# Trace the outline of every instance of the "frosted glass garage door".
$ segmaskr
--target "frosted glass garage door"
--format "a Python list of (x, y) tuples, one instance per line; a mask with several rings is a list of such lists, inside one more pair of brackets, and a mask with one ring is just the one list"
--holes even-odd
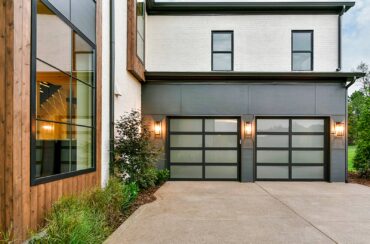
[(239, 126), (240, 122), (237, 118), (187, 117), (185, 118), (169, 118), (168, 163), (170, 171), (171, 179), (184, 180), (239, 180), (239, 175), (240, 149), (239, 143), (240, 137)]
[(328, 136), (327, 124), (326, 119), (322, 118), (261, 118), (256, 119), (256, 180), (326, 180), (326, 174), (328, 162), (327, 152)]

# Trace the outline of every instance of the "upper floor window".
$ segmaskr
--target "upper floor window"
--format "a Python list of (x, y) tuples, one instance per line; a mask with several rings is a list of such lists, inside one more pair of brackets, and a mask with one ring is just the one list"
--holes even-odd
[(137, 0), (136, 3), (136, 52), (138, 57), (142, 63), (144, 63), (145, 55), (145, 7), (144, 0)]
[(233, 69), (233, 32), (231, 31), (213, 31), (212, 34), (212, 71), (232, 71)]
[[(93, 43), (95, 34), (87, 28), (77, 28), (79, 20), (67, 16), (49, 1), (43, 0), (33, 0), (35, 4), (33, 6), (32, 43), (32, 80), (31, 84), (32, 92), (31, 108), (32, 122), (31, 166), (32, 170), (31, 177), (33, 183), (39, 183), (54, 179), (94, 170), (95, 112), (95, 44)], [(95, 9), (95, 1), (71, 1), (75, 4), (69, 5), (74, 13), (89, 7)], [(95, 11), (91, 11), (95, 19)], [(74, 6), (79, 4), (88, 6)]]
[(292, 31), (292, 70), (295, 71), (312, 71), (313, 69), (313, 31), (309, 30), (308, 31), (304, 30), (306, 31)]

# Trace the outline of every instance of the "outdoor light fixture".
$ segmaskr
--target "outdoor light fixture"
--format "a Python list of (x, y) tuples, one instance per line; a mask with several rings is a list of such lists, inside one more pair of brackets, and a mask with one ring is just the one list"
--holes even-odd
[(160, 137), (161, 135), (161, 121), (155, 121), (154, 127), (154, 131), (155, 137)]
[(335, 125), (335, 135), (338, 136), (344, 136), (344, 127), (345, 127), (343, 122), (336, 122)]
[(252, 123), (250, 121), (246, 121), (244, 127), (245, 137), (251, 137), (252, 133)]

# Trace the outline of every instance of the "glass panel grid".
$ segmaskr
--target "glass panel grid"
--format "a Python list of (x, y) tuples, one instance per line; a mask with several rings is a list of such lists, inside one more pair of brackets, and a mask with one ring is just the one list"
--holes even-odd
[(313, 31), (292, 31), (292, 70), (295, 71), (308, 71), (313, 70)]
[(212, 71), (232, 71), (233, 69), (233, 32), (231, 31), (213, 31), (212, 34), (212, 54), (211, 52), (212, 58)]

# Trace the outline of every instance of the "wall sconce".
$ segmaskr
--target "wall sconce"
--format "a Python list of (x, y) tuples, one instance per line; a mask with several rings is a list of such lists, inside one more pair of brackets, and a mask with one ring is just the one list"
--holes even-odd
[(344, 136), (344, 134), (345, 126), (343, 122), (335, 122), (335, 126), (334, 131), (335, 129), (335, 135), (338, 136)]
[(246, 121), (244, 127), (244, 132), (246, 138), (247, 136), (247, 138), (252, 136), (252, 123), (250, 121)]
[(162, 130), (161, 125), (161, 121), (155, 121), (154, 124), (155, 122), (154, 127), (154, 131), (155, 137), (160, 137), (161, 135), (161, 128)]

